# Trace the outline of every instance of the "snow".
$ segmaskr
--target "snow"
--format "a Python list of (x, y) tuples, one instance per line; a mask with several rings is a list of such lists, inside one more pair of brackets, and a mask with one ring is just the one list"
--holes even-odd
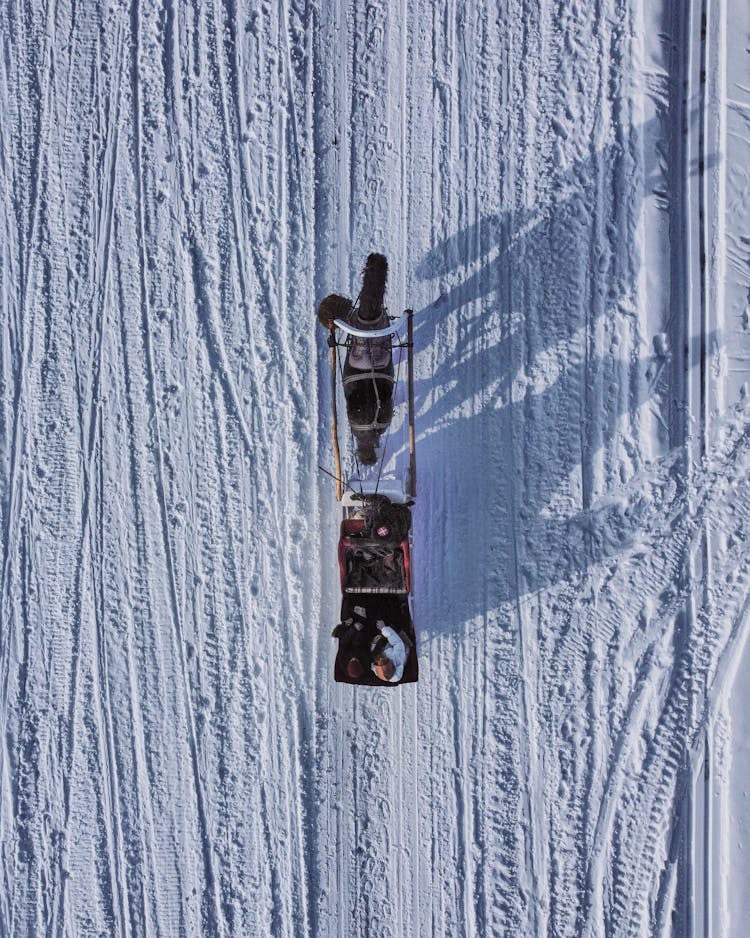
[(732, 665), (736, 669), (724, 704), (722, 717), (717, 720), (712, 728), (711, 741), (714, 747), (713, 775), (705, 780), (714, 829), (709, 846), (714, 855), (712, 864), (720, 869), (731, 870), (736, 878), (724, 877), (712, 884), (716, 892), (712, 898), (711, 907), (717, 931), (733, 937), (744, 934), (750, 908), (747, 891), (740, 886), (746, 877), (748, 846), (750, 842), (750, 811), (748, 807), (748, 779), (750, 775), (750, 738), (746, 721), (749, 703), (747, 681), (742, 679), (750, 663), (749, 647), (746, 642), (743, 650), (738, 648), (737, 661)]
[[(739, 0), (467, 3), (435, 2), (91, 3), (7, 3), (0, 12), (0, 524), (0, 935), (542, 936), (742, 936), (747, 915), (750, 514), (750, 412), (747, 408), (750, 274), (750, 7)], [(317, 301), (332, 291), (356, 296), (361, 266), (370, 250), (388, 255), (390, 311), (414, 307), (419, 492), (414, 511), (415, 606), (420, 683), (382, 691), (334, 684), (332, 626), (339, 620), (334, 485), (317, 467), (331, 467), (329, 350), (314, 317)], [(409, 463), (402, 416), (390, 434), (385, 473), (396, 479)]]

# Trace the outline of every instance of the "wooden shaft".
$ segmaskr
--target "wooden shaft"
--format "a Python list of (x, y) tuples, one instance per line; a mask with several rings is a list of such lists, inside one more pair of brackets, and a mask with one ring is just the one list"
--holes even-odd
[[(337, 364), (336, 357), (336, 346), (334, 342), (329, 340), (330, 350), (331, 380), (332, 437), (335, 467), (336, 489), (336, 499), (341, 502), (343, 492), (342, 487), (341, 462), (338, 438), (337, 421), (337, 392), (336, 369)], [(333, 331), (331, 334), (331, 340), (333, 339)]]
[(410, 478), (409, 493), (412, 497), (416, 497), (416, 466), (415, 443), (414, 414), (414, 391), (413, 358), (413, 310), (409, 308), (406, 312), (407, 318), (407, 347), (408, 369), (409, 415), (409, 441), (410, 463)]

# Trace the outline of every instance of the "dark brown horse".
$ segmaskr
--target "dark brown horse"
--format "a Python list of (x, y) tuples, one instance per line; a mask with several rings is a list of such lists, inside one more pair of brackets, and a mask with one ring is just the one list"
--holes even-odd
[[(357, 444), (357, 459), (364, 465), (374, 464), (377, 460), (375, 449), (381, 436), (389, 425), (393, 414), (393, 393), (394, 373), (390, 336), (373, 338), (350, 336), (343, 371), (343, 383), (349, 423)], [(389, 321), (383, 302), (387, 277), (387, 260), (383, 255), (374, 253), (368, 256), (363, 272), (362, 288), (356, 305), (346, 298), (334, 294), (325, 298), (318, 307), (318, 319), (330, 329), (335, 318), (345, 319), (353, 328), (375, 330), (386, 327)]]

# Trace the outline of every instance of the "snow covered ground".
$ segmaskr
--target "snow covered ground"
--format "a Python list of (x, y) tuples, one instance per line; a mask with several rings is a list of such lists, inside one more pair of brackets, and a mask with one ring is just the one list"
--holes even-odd
[[(2, 537), (0, 592), (0, 936), (663, 936), (693, 938), (746, 934), (748, 876), (750, 469), (750, 7), (739, 0), (465, 0), (118, 2), (19, 0), (0, 9), (0, 481)], [(335, 491), (318, 466), (330, 466), (328, 353), (313, 312), (326, 292), (356, 293), (360, 267), (371, 249), (390, 258), (389, 307), (414, 306), (419, 487), (415, 516), (416, 606), (421, 682), (387, 692), (333, 684), (331, 628), (338, 617)], [(404, 465), (403, 427), (390, 440), (389, 472)]]

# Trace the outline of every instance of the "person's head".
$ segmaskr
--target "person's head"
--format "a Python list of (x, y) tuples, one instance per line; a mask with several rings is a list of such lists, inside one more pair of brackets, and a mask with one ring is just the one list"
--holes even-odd
[(352, 308), (351, 300), (346, 297), (334, 294), (331, 294), (323, 299), (318, 307), (317, 316), (320, 323), (327, 329), (333, 328), (335, 318), (346, 320), (351, 312)]
[(348, 676), (354, 680), (358, 679), (362, 674), (364, 669), (360, 660), (356, 657), (351, 657), (347, 663), (346, 670)]
[(395, 666), (389, 657), (381, 653), (375, 660), (373, 668), (374, 672), (379, 679), (389, 682), (395, 673)]

